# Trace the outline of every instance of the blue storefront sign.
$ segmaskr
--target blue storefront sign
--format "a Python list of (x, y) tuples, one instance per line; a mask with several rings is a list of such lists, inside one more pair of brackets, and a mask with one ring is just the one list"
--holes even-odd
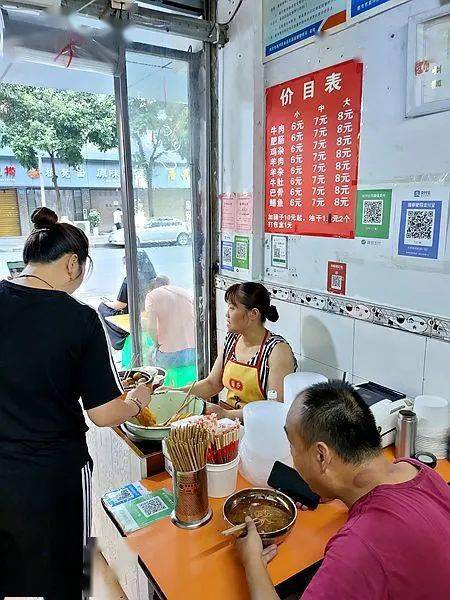
[[(67, 188), (84, 189), (103, 189), (120, 188), (120, 162), (112, 157), (108, 160), (87, 159), (78, 168), (73, 168), (59, 161), (56, 162), (56, 172), (58, 179), (58, 184), (61, 189)], [(39, 188), (41, 183), (39, 170), (27, 170), (19, 164), (15, 158), (10, 156), (0, 155), (0, 188)], [(168, 166), (156, 165), (153, 176), (153, 189), (188, 189), (190, 185), (190, 169), (185, 165)], [(51, 162), (44, 157), (42, 171), (43, 181), (45, 188), (53, 188)], [(143, 175), (135, 171), (135, 186), (143, 188), (147, 186)]]

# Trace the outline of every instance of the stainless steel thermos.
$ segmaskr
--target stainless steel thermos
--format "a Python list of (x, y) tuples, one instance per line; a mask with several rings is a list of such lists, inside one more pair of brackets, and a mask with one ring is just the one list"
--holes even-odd
[(395, 457), (397, 458), (414, 456), (417, 431), (417, 416), (413, 411), (404, 409), (399, 411), (395, 444)]

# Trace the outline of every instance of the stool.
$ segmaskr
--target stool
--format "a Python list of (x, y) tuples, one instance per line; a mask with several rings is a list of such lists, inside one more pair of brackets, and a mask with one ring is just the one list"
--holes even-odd
[[(132, 365), (132, 353), (131, 334), (126, 339), (122, 351), (122, 369), (129, 369), (137, 365)], [(154, 346), (152, 338), (148, 334), (143, 332), (142, 335), (142, 349), (149, 348)]]

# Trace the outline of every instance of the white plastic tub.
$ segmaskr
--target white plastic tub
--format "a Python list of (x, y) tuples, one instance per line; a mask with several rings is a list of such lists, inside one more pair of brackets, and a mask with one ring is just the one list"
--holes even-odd
[(232, 494), (236, 491), (239, 462), (239, 456), (231, 462), (223, 464), (207, 464), (208, 492), (208, 496), (214, 498), (221, 498), (226, 497)]

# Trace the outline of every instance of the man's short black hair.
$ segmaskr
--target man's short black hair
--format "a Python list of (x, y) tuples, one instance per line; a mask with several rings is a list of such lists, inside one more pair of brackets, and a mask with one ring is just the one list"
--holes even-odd
[(344, 462), (358, 464), (377, 454), (381, 451), (381, 438), (371, 411), (358, 392), (350, 384), (340, 381), (331, 381), (326, 383), (320, 383), (312, 386), (300, 394), (303, 400), (299, 428), (299, 432), (304, 443), (309, 447), (315, 442), (322, 441), (331, 447)]

